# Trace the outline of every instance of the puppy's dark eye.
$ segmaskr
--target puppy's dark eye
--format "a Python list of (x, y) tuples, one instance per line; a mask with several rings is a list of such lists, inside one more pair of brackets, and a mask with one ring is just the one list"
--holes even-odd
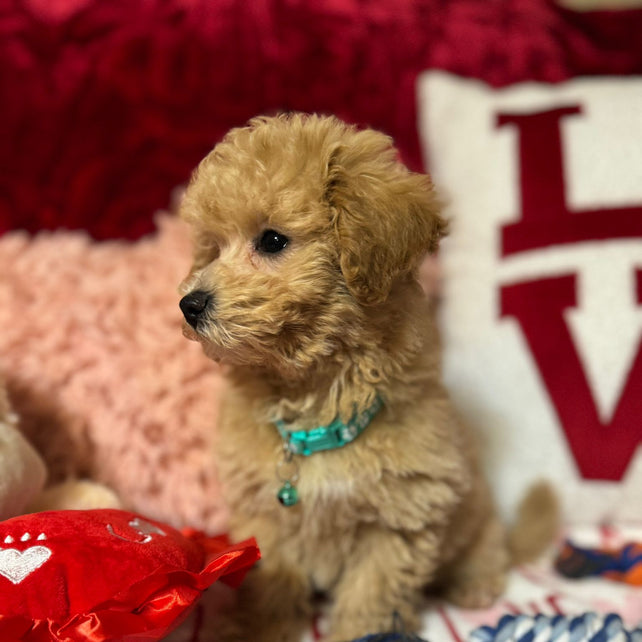
[(285, 236), (273, 230), (265, 230), (259, 238), (256, 244), (256, 249), (261, 252), (273, 254), (281, 251), (288, 245), (288, 238)]

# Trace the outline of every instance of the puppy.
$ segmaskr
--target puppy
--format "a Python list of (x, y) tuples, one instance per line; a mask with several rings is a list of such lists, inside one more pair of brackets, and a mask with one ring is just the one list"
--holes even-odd
[(180, 213), (192, 227), (195, 243), (193, 268), (182, 286), (186, 336), (201, 343), (207, 355), (223, 365), (227, 383), (219, 421), (218, 468), (231, 511), (230, 532), (234, 539), (256, 536), (264, 558), (240, 589), (238, 610), (217, 632), (221, 639), (257, 642), (297, 641), (309, 620), (311, 596), (321, 591), (332, 596), (327, 642), (346, 642), (370, 633), (389, 630), (394, 612), (400, 613), (407, 630), (418, 628), (423, 587), (440, 586), (455, 603), (470, 607), (488, 606), (502, 591), (509, 559), (504, 531), (494, 512), (472, 439), (456, 418), (440, 378), (439, 346), (433, 311), (415, 277), (423, 254), (433, 251), (447, 228), (429, 178), (407, 170), (387, 136), (371, 130), (360, 131), (333, 118), (295, 114), (252, 120), (247, 127), (232, 130), (199, 165), (186, 192)]

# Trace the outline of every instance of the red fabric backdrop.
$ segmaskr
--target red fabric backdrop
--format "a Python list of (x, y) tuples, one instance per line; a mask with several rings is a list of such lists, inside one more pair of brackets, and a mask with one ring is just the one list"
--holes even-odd
[(558, 81), (574, 75), (642, 72), (642, 11), (578, 14), (558, 8), (548, 0), (254, 0), (9, 0), (0, 0), (0, 229), (85, 228), (96, 238), (137, 238), (153, 229), (153, 211), (168, 206), (172, 189), (187, 180), (191, 169), (227, 129), (259, 113), (281, 110), (329, 111), (353, 122), (374, 126), (394, 136), (406, 161), (416, 169), (422, 164), (416, 128), (415, 76), (426, 68), (440, 68), (500, 85), (527, 79)]

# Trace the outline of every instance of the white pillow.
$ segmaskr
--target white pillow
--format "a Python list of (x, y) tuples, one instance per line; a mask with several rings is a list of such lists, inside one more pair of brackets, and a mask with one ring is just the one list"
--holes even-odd
[(435, 182), (450, 202), (451, 234), (443, 243), (444, 299), (441, 318), (445, 347), (444, 376), (463, 415), (484, 433), (486, 462), (503, 512), (509, 514), (531, 480), (548, 476), (560, 492), (568, 521), (642, 520), (642, 308), (642, 78), (582, 78), (555, 85), (527, 83), (496, 90), (480, 82), (436, 71), (423, 74), (419, 79), (420, 126), (426, 161)]

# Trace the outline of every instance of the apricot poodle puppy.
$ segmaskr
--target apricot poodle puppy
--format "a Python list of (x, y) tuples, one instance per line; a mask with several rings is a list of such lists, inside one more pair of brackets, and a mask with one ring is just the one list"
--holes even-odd
[(297, 641), (309, 621), (311, 596), (321, 591), (332, 597), (327, 642), (345, 642), (372, 632), (389, 630), (394, 612), (400, 613), (407, 629), (416, 629), (424, 586), (440, 586), (453, 601), (470, 607), (489, 605), (502, 590), (509, 558), (504, 535), (479, 468), (472, 440), (455, 416), (440, 377), (440, 356), (433, 311), (415, 278), (419, 262), (426, 251), (434, 251), (446, 227), (429, 177), (408, 171), (386, 135), (349, 126), (334, 118), (298, 114), (253, 119), (246, 127), (232, 130), (198, 166), (180, 209), (195, 234), (194, 264), (182, 287), (186, 336), (201, 343), (207, 355), (223, 365), (227, 383), (219, 423), (218, 466), (231, 511), (230, 531), (233, 538), (257, 537), (264, 558), (240, 589), (238, 610), (219, 626), (216, 639), (261, 642)]

